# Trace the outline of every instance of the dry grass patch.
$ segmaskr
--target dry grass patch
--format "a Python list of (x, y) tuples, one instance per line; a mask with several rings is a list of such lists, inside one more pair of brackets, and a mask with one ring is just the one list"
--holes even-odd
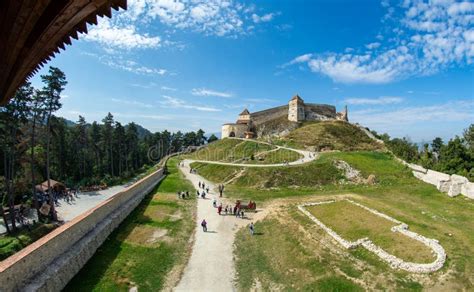
[(168, 231), (165, 229), (155, 227), (146, 225), (138, 225), (133, 227), (130, 233), (124, 234), (120, 234), (122, 235), (120, 239), (128, 243), (136, 245), (147, 246), (152, 246), (164, 239)]
[(430, 249), (420, 242), (397, 232), (393, 232), (389, 229), (397, 224), (389, 221), (345, 200), (332, 203), (306, 207), (306, 209), (322, 222), (340, 235), (345, 239), (351, 241), (355, 241), (362, 238), (367, 237), (376, 244), (388, 252), (406, 261), (420, 263), (427, 263), (432, 262), (435, 258)]
[(148, 217), (155, 221), (161, 222), (162, 221), (173, 218), (175, 211), (176, 213), (176, 208), (170, 206), (162, 205), (150, 205), (145, 211), (143, 215)]

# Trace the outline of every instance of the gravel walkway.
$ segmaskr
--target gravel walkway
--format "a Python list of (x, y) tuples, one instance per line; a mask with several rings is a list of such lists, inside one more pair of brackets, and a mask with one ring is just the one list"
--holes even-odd
[[(123, 185), (114, 186), (103, 190), (92, 192), (82, 192), (78, 193), (78, 197), (73, 201), (69, 203), (64, 200), (63, 199), (59, 200), (59, 206), (55, 206), (57, 211), (59, 219), (64, 220), (65, 222), (69, 221), (73, 219), (77, 216), (94, 207), (123, 190), (134, 182), (130, 182), (129, 184)], [(6, 233), (6, 229), (4, 224), (3, 219), (0, 218), (0, 234)], [(36, 211), (33, 209), (27, 219), (32, 220), (37, 220)]]
[[(233, 244), (236, 231), (241, 227), (246, 225), (251, 222), (249, 218), (241, 219), (231, 215), (217, 215), (217, 209), (213, 207), (212, 202), (214, 198), (219, 202), (219, 195), (215, 185), (196, 174), (189, 173), (191, 160), (184, 160), (184, 167), (179, 168), (192, 183), (197, 190), (199, 181), (203, 182), (210, 187), (210, 192), (206, 199), (198, 199), (197, 210), (197, 214), (196, 231), (192, 253), (183, 275), (183, 276), (174, 291), (235, 291), (234, 280), (235, 274), (233, 258)], [(208, 232), (203, 232), (200, 223), (204, 218), (208, 224)]]

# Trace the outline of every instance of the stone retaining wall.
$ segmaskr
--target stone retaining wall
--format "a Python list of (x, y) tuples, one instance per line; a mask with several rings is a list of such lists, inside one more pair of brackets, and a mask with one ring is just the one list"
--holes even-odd
[(85, 264), (109, 235), (130, 213), (157, 184), (164, 176), (163, 168), (160, 169), (142, 179), (90, 210), (59, 227), (30, 245), (0, 263), (0, 291), (60, 291)]
[(414, 176), (419, 179), (427, 183), (434, 185), (440, 191), (448, 194), (448, 196), (453, 197), (457, 196), (461, 194), (471, 199), (474, 199), (474, 183), (470, 182), (467, 178), (456, 174), (451, 175), (440, 172), (434, 171), (412, 163), (408, 163), (402, 159), (398, 159), (401, 163), (405, 165), (411, 169)]
[(446, 258), (446, 254), (444, 249), (437, 240), (433, 239), (427, 238), (417, 233), (408, 230), (408, 225), (397, 220), (387, 215), (348, 199), (345, 200), (374, 214), (390, 221), (397, 225), (392, 227), (391, 231), (400, 233), (415, 240), (419, 241), (431, 249), (436, 256), (436, 260), (430, 263), (426, 264), (407, 262), (387, 252), (375, 244), (368, 238), (361, 238), (355, 241), (349, 241), (344, 239), (337, 233), (323, 223), (308, 211), (304, 208), (307, 206), (313, 206), (317, 205), (335, 203), (335, 200), (325, 201), (320, 202), (303, 204), (298, 206), (299, 210), (306, 215), (320, 227), (324, 230), (340, 244), (347, 249), (350, 249), (362, 246), (378, 256), (384, 261), (388, 263), (393, 269), (400, 269), (415, 273), (429, 273), (439, 270), (444, 265)]

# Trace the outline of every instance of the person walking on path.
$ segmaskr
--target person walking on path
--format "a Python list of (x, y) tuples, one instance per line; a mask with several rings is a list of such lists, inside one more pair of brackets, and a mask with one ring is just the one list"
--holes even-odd
[(252, 221), (249, 226), (249, 230), (251, 235), (253, 236), (254, 234), (254, 225)]
[(224, 185), (222, 184), (221, 183), (218, 187), (219, 192), (220, 196), (221, 197), (222, 197), (224, 189)]
[(203, 219), (203, 221), (201, 223), (202, 229), (203, 227), (203, 232), (207, 232), (207, 223), (205, 219)]
[(198, 184), (199, 188), (201, 188), (201, 184), (200, 180)]
[(217, 209), (218, 209), (218, 214), (221, 215), (222, 207), (222, 205), (219, 205)]

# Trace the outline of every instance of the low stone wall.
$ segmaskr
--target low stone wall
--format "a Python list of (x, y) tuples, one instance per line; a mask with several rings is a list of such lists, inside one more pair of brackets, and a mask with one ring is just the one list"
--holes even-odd
[(157, 184), (164, 176), (163, 168), (160, 169), (142, 179), (90, 210), (54, 230), (50, 233), (0, 263), (0, 291), (60, 291), (85, 264), (109, 235), (130, 213)]
[(349, 241), (344, 239), (337, 233), (323, 223), (308, 211), (304, 208), (307, 206), (311, 206), (334, 203), (337, 202), (334, 200), (320, 202), (303, 204), (298, 206), (299, 210), (306, 215), (340, 244), (347, 249), (350, 249), (362, 246), (378, 256), (384, 261), (388, 263), (393, 269), (400, 269), (415, 273), (429, 273), (441, 269), (445, 262), (446, 258), (446, 254), (444, 249), (437, 240), (427, 238), (417, 233), (408, 230), (408, 225), (397, 220), (387, 215), (348, 199), (345, 200), (349, 202), (387, 220), (388, 220), (398, 225), (392, 227), (391, 231), (400, 233), (415, 240), (419, 241), (431, 249), (436, 256), (436, 260), (430, 263), (426, 264), (407, 262), (387, 252), (375, 244), (368, 238), (361, 238), (355, 241)]
[(440, 191), (448, 194), (448, 196), (453, 197), (457, 196), (461, 194), (471, 199), (474, 199), (474, 183), (470, 182), (467, 178), (456, 174), (451, 175), (423, 168), (423, 167), (412, 163), (408, 163), (401, 159), (397, 159), (402, 163), (411, 169), (414, 176), (419, 179), (427, 183), (434, 185)]

